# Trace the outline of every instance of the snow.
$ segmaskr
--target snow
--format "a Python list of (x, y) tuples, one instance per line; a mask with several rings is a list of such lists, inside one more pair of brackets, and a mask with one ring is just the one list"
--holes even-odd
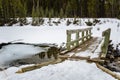
[[(41, 80), (39, 79), (46, 80), (99, 80), (117, 80), (108, 74), (102, 71), (98, 68), (96, 66), (94, 63), (88, 63), (85, 61), (73, 61), (67, 60), (63, 62), (58, 64), (53, 65), (49, 65), (35, 70), (20, 74), (14, 73), (18, 70), (23, 66), (17, 67), (11, 67), (3, 71), (0, 71), (0, 80)], [(79, 25), (75, 25), (71, 24), (68, 26), (66, 26), (66, 23), (67, 19), (61, 19), (61, 25), (60, 23), (57, 27), (56, 25), (52, 23), (53, 26), (49, 26), (48, 21), (48, 19), (45, 19), (45, 23), (41, 26), (38, 26), (34, 27), (29, 24), (30, 25), (20, 27), (18, 24), (16, 24), (12, 27), (4, 26), (5, 27), (0, 27), (0, 43), (4, 42), (8, 42), (16, 40), (15, 42), (35, 43), (54, 43), (58, 45), (59, 46), (64, 43), (66, 43), (66, 30), (73, 29), (77, 29), (86, 28), (90, 26), (86, 26), (84, 22), (88, 20), (87, 18), (83, 19), (80, 19), (81, 21)], [(21, 58), (25, 58), (34, 54), (38, 53), (43, 50), (40, 48), (28, 45), (7, 45), (9, 46), (4, 46), (0, 51), (0, 64), (3, 64), (13, 60)], [(107, 18), (103, 19), (98, 19), (101, 20), (101, 23), (96, 25), (97, 26), (91, 26), (93, 27), (92, 31), (93, 35), (91, 36), (96, 37), (102, 37), (102, 31), (107, 30), (105, 29), (111, 28), (111, 35), (110, 39), (114, 40), (113, 41), (113, 43), (118, 44), (120, 41), (120, 37), (118, 37), (120, 33), (120, 27), (117, 26), (120, 21), (116, 19), (112, 19)], [(88, 50), (76, 55), (88, 56), (92, 56), (91, 55), (91, 54)], [(95, 52), (95, 53), (100, 52), (100, 45)], [(95, 57), (99, 55), (98, 54), (95, 54), (91, 57)], [(52, 19), (52, 21), (57, 21), (60, 19)], [(69, 18), (71, 22), (72, 21), (75, 19)], [(70, 56), (71, 56), (75, 53), (71, 53)], [(89, 19), (92, 20), (94, 19)]]
[[(16, 74), (15, 71), (19, 69), (15, 67), (7, 69), (7, 70), (0, 72), (0, 80), (38, 80), (42, 79), (47, 80), (99, 80), (97, 79), (102, 80), (116, 80), (113, 77), (102, 71), (99, 68), (98, 69), (94, 63), (90, 64), (91, 63), (87, 63), (84, 61), (71, 61), (67, 60), (63, 62), (58, 64), (46, 66), (41, 68), (42, 69), (39, 69), (32, 71), (20, 74)], [(2, 74), (5, 73), (7, 74)]]
[(91, 56), (92, 53), (88, 50), (84, 51), (81, 52), (76, 54), (76, 56), (88, 57)]
[[(102, 37), (102, 31), (107, 30), (105, 29), (111, 28), (111, 32), (110, 39), (112, 39), (114, 44), (118, 44), (119, 41), (120, 43), (120, 38), (118, 37), (120, 33), (120, 26), (117, 25), (120, 23), (120, 21), (116, 19), (102, 19), (101, 22), (102, 20), (102, 24), (97, 24), (97, 25), (93, 27), (92, 32), (93, 32), (93, 36)], [(96, 30), (99, 28), (101, 30)]]
[(104, 41), (104, 39), (102, 39), (101, 43), (100, 43), (94, 52), (95, 53), (90, 56), (91, 60), (93, 58), (98, 58), (99, 56), (100, 51), (101, 53), (101, 47)]
[(54, 26), (56, 27), (51, 26), (47, 27), (49, 26), (44, 26), (42, 27), (13, 27), (15, 28), (11, 27), (4, 27), (0, 28), (0, 34), (1, 32), (0, 36), (1, 40), (0, 38), (0, 42), (7, 42), (15, 40), (17, 40), (21, 39), (20, 43), (21, 42), (32, 43), (54, 43), (60, 45), (64, 42), (66, 42), (66, 30), (69, 29), (73, 29), (80, 28), (80, 26), (74, 27), (75, 26), (71, 27), (73, 26), (69, 27), (65, 26), (66, 27), (62, 26), (63, 27), (59, 26)]
[[(68, 26), (67, 27), (65, 22), (68, 20), (61, 19), (61, 25), (60, 23), (57, 27), (56, 25), (52, 23), (53, 25), (54, 26), (50, 26), (47, 24), (48, 20), (48, 19), (45, 18), (45, 24), (44, 22), (43, 26), (39, 26), (33, 27), (30, 25), (20, 27), (15, 25), (14, 24), (14, 29), (13, 27), (9, 27), (5, 26), (6, 27), (0, 27), (0, 34), (1, 32), (0, 37), (0, 42), (7, 42), (15, 40), (17, 40), (21, 39), (21, 42), (32, 43), (55, 43), (59, 45), (64, 42), (66, 42), (66, 30), (71, 29), (77, 29), (86, 28), (89, 26), (86, 26), (84, 22), (88, 20), (87, 18), (83, 19), (81, 19), (81, 25), (75, 25), (71, 24)], [(93, 36), (102, 37), (102, 31), (107, 30), (105, 29), (111, 28), (112, 32), (111, 36), (111, 40), (112, 38), (114, 43), (118, 43), (119, 40), (120, 42), (120, 38), (118, 38), (117, 37), (113, 35), (116, 34), (119, 36), (120, 32), (120, 27), (117, 27), (118, 23), (120, 23), (117, 19), (111, 19), (108, 18), (104, 19), (99, 19), (101, 20), (101, 24), (97, 24), (95, 27), (94, 25), (92, 30)], [(53, 18), (51, 22), (59, 20), (60, 19), (55, 18), (54, 20)], [(71, 21), (75, 20), (71, 18), (70, 18)], [(100, 30), (96, 30), (99, 28), (100, 28)], [(93, 20), (91, 19), (90, 19), (91, 21)], [(117, 42), (116, 40), (117, 39)]]

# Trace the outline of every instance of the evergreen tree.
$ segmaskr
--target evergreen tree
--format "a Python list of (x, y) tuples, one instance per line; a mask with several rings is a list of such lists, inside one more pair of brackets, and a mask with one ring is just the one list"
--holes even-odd
[(42, 7), (41, 6), (39, 12), (40, 10), (40, 17), (43, 17), (41, 18), (45, 17), (44, 11)]
[(49, 17), (49, 14), (48, 7), (46, 7), (45, 12), (45, 16), (48, 17)]
[(71, 6), (69, 1), (66, 7), (65, 14), (67, 17), (71, 15)]
[(26, 24), (26, 14), (27, 12), (26, 7), (26, 3), (22, 4), (20, 0), (18, 0), (18, 7), (17, 5), (18, 11), (20, 13), (18, 13), (20, 25), (23, 26), (21, 25)]
[(88, 3), (88, 11), (89, 15), (88, 13), (89, 17), (99, 17), (97, 16), (99, 3), (98, 0), (89, 0)]
[(2, 0), (0, 0), (0, 26), (4, 25), (3, 24), (3, 11), (2, 4)]
[(60, 10), (60, 18), (64, 17), (64, 13), (62, 7)]

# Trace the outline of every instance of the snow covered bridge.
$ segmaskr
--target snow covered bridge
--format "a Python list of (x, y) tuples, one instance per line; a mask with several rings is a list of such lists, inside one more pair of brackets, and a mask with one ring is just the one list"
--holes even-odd
[[(65, 60), (63, 59), (69, 58), (73, 58), (86, 59), (84, 60), (89, 59), (96, 58), (98, 59), (100, 55), (100, 51), (99, 53), (97, 49), (99, 49), (97, 48), (101, 49), (101, 45), (102, 39), (103, 38), (95, 37), (90, 36), (92, 35), (91, 30), (93, 28), (86, 28), (84, 29), (76, 29), (68, 30), (66, 31), (67, 35), (66, 50), (65, 50), (61, 52), (60, 51), (60, 55), (58, 55), (58, 59), (48, 62), (44, 64), (45, 63), (36, 66), (36, 65), (31, 67), (27, 67), (22, 69), (22, 72), (24, 72), (38, 68), (39, 68), (45, 65), (56, 63), (63, 61)], [(54, 52), (55, 51), (52, 51), (52, 55)], [(59, 60), (59, 58), (61, 59), (63, 60)], [(73, 41), (74, 36), (75, 38)]]
[[(91, 29), (93, 28), (88, 28), (84, 29), (70, 30), (67, 30), (67, 41), (66, 45), (67, 49), (64, 51), (60, 53), (64, 56), (60, 56), (60, 58), (76, 58), (87, 59), (98, 58), (96, 59), (104, 58), (106, 57), (108, 46), (110, 37), (110, 33), (111, 29), (110, 28), (104, 31), (103, 32), (102, 34), (104, 38), (96, 37), (92, 37), (91, 34), (92, 36)], [(71, 38), (75, 37), (75, 39), (74, 40)], [(71, 35), (75, 34), (74, 35), (74, 36)]]

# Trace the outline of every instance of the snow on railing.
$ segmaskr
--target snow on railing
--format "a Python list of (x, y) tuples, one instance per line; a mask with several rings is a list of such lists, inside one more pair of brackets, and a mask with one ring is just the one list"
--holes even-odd
[[(84, 28), (86, 29), (81, 29), (71, 30), (67, 30), (67, 40), (66, 47), (68, 51), (73, 49), (77, 47), (81, 44), (90, 39), (92, 34), (91, 31), (92, 28)], [(75, 34), (74, 38), (75, 36), (75, 38), (76, 39), (72, 40), (72, 35)]]
[(109, 27), (108, 29), (102, 32), (102, 36), (104, 37), (104, 41), (101, 47), (101, 56), (99, 57), (104, 58), (105, 58), (107, 53), (109, 42), (111, 30)]

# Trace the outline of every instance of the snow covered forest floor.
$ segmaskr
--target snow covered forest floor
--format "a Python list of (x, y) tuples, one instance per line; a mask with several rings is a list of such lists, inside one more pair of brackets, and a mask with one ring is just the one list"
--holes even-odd
[[(95, 25), (89, 26), (87, 26), (85, 22), (91, 21), (92, 22), (95, 20), (93, 19), (89, 19), (85, 18), (81, 19), (76, 19), (79, 21), (75, 24), (73, 24), (74, 20), (73, 18), (69, 18), (65, 19), (52, 18), (51, 21), (51, 23), (47, 23), (49, 22), (49, 19), (45, 18), (45, 21), (43, 25), (39, 26), (32, 26), (29, 24), (30, 25), (19, 26), (19, 23), (16, 24), (11, 27), (7, 26), (0, 27), (0, 43), (5, 43), (16, 40), (19, 40), (14, 42), (16, 42), (35, 43), (33, 44), (46, 43), (55, 44), (59, 46), (65, 46), (66, 40), (66, 30), (73, 29), (81, 29), (89, 27), (92, 27), (92, 36), (94, 37), (98, 37), (102, 38), (102, 31), (107, 30), (105, 29), (111, 28), (111, 34), (110, 38), (112, 41), (114, 45), (115, 48), (116, 46), (116, 45), (120, 43), (120, 36), (119, 38), (120, 30), (120, 20), (116, 19), (104, 18), (97, 19), (101, 21)], [(27, 66), (28, 65), (24, 65), (19, 67), (11, 67), (3, 71), (0, 71), (0, 80), (44, 80), (117, 80), (105, 72), (104, 72), (98, 68), (97, 67), (95, 63), (88, 63), (85, 61), (65, 60), (64, 62), (52, 65), (50, 65), (28, 72), (20, 74), (15, 73), (16, 71), (25, 66)], [(23, 45), (7, 45), (9, 46), (5, 46), (1, 49), (0, 50), (0, 68), (1, 68), (3, 64), (13, 60), (21, 58), (25, 58), (28, 54), (29, 55), (35, 54), (41, 51), (39, 50), (43, 50), (39, 48), (26, 45), (22, 46)], [(31, 23), (31, 18), (28, 18), (28, 23)], [(97, 52), (101, 52), (99, 46)], [(60, 23), (56, 25), (54, 22), (58, 22), (59, 21)], [(69, 19), (69, 25), (67, 24), (68, 19)], [(88, 52), (84, 52), (81, 54), (86, 53)], [(74, 35), (73, 38), (74, 40)]]

